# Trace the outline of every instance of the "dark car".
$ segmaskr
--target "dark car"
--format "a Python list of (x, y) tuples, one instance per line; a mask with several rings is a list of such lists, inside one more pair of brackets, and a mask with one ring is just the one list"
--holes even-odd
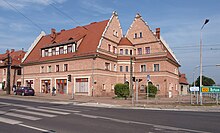
[(15, 93), (16, 95), (29, 96), (34, 96), (35, 92), (33, 88), (29, 87), (18, 87), (20, 88), (16, 89)]

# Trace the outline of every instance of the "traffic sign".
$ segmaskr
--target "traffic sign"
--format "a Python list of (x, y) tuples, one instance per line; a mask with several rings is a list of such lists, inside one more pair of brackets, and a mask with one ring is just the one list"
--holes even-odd
[(220, 93), (220, 87), (218, 86), (202, 86), (201, 88), (201, 92), (204, 93)]
[(190, 87), (190, 91), (199, 91), (199, 87)]

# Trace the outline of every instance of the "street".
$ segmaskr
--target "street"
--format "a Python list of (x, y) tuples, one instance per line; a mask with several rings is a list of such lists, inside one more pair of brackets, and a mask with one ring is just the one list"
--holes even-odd
[(41, 102), (27, 101), (8, 99), (0, 98), (0, 132), (3, 133), (30, 133), (77, 133), (120, 133), (124, 132), (129, 133), (156, 133), (171, 132), (175, 133), (178, 132), (182, 133), (189, 132), (201, 133), (208, 132), (213, 132), (220, 133), (220, 114), (212, 112), (201, 112), (179, 111), (161, 111), (157, 110), (137, 109), (130, 109), (108, 108), (95, 107), (81, 106), (72, 103)]

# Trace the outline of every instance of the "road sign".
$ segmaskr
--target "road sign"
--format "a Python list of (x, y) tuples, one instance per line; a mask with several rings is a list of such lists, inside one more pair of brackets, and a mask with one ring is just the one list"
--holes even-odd
[(218, 86), (203, 86), (201, 90), (202, 93), (220, 93), (220, 87)]
[(199, 91), (199, 87), (190, 87), (190, 91)]

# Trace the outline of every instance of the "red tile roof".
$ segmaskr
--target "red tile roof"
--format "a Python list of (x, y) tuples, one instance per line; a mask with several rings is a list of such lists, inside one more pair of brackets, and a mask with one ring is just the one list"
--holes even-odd
[(96, 52), (97, 47), (101, 38), (102, 34), (104, 31), (105, 27), (106, 27), (109, 20), (105, 20), (105, 21), (98, 22), (94, 22), (88, 25), (81, 27), (83, 26), (79, 26), (75, 28), (69, 30), (65, 30), (58, 33), (56, 33), (56, 37), (53, 41), (55, 41), (55, 43), (54, 45), (65, 43), (69, 41), (77, 41), (82, 39), (82, 41), (79, 46), (77, 50), (77, 52), (68, 54), (59, 55), (47, 57), (41, 57), (41, 49), (47, 47), (52, 46), (53, 44), (52, 40), (51, 36), (53, 36), (50, 34), (42, 37), (41, 39), (28, 56), (23, 63), (39, 62), (41, 61), (52, 60), (56, 59), (69, 58), (73, 56), (74, 55), (79, 55), (87, 53)]
[[(17, 66), (20, 65), (23, 57), (24, 57), (25, 53), (23, 50), (19, 50), (17, 51), (9, 52), (12, 59), (12, 66), (16, 66), (15, 65)], [(3, 60), (7, 58), (7, 53), (3, 53), (5, 54), (0, 54), (0, 60)]]
[(186, 75), (184, 74), (180, 74), (179, 83), (182, 84), (188, 85), (190, 83), (187, 82)]
[(133, 45), (127, 37), (122, 37), (119, 43), (119, 46), (124, 46), (122, 45), (127, 46), (133, 46)]

